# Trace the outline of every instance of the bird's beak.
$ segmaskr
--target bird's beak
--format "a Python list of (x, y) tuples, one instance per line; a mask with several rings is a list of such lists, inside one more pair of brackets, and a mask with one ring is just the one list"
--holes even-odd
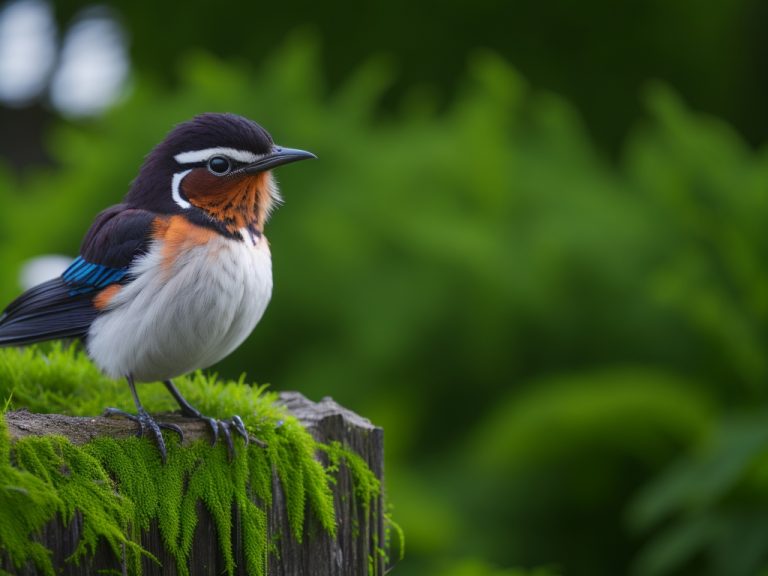
[(295, 149), (278, 146), (274, 146), (271, 152), (244, 167), (243, 171), (250, 174), (262, 172), (281, 165), (307, 159), (313, 159), (317, 158), (313, 153), (299, 149)]

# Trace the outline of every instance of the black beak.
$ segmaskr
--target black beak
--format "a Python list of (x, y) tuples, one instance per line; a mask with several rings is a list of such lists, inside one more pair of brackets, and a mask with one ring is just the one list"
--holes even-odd
[(317, 158), (313, 153), (298, 149), (287, 148), (279, 146), (274, 146), (271, 152), (252, 163), (245, 166), (242, 170), (246, 173), (252, 174), (266, 171), (278, 166), (306, 159), (315, 159)]

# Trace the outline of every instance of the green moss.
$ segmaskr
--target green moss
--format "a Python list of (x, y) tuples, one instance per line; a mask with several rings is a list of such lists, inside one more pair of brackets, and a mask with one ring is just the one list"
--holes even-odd
[(351, 475), (357, 501), (363, 506), (366, 523), (369, 519), (371, 503), (376, 501), (381, 489), (379, 480), (367, 465), (365, 461), (356, 453), (338, 442), (334, 441), (327, 445), (317, 447), (327, 454), (329, 463), (328, 471), (332, 478), (338, 471), (342, 462), (345, 464)]
[(385, 534), (386, 542), (383, 550), (386, 554), (386, 562), (388, 565), (397, 563), (403, 560), (405, 556), (405, 534), (402, 528), (393, 518), (391, 511), (384, 514), (385, 526)]
[[(117, 554), (126, 553), (132, 573), (140, 573), (142, 556), (149, 554), (139, 546), (141, 533), (156, 523), (167, 550), (175, 557), (179, 574), (186, 574), (198, 515), (198, 502), (208, 510), (216, 527), (226, 573), (235, 574), (235, 562), (231, 542), (233, 506), (241, 521), (247, 574), (258, 576), (265, 575), (268, 555), (276, 549), (267, 534), (267, 511), (272, 505), (272, 477), (274, 469), (282, 485), (292, 536), (301, 542), (308, 509), (328, 534), (335, 535), (336, 526), (331, 485), (342, 458), (353, 475), (356, 497), (368, 518), (371, 504), (379, 494), (379, 482), (359, 456), (335, 442), (328, 446), (317, 444), (299, 422), (274, 403), (275, 395), (243, 382), (223, 382), (200, 373), (175, 382), (184, 395), (204, 412), (220, 419), (239, 413), (250, 433), (267, 443), (266, 449), (236, 439), (236, 455), (230, 463), (224, 446), (211, 447), (203, 440), (184, 447), (168, 436), (168, 460), (163, 466), (155, 446), (145, 439), (101, 437), (79, 447), (59, 436), (29, 437), (10, 443), (4, 420), (0, 414), (0, 551), (7, 554), (16, 568), (31, 563), (42, 574), (54, 574), (49, 551), (31, 538), (58, 515), (66, 523), (82, 515), (81, 539), (70, 561), (79, 562), (93, 553), (98, 542), (105, 541)], [(99, 414), (105, 406), (132, 408), (126, 385), (106, 378), (77, 350), (54, 345), (44, 349), (0, 349), (0, 403), (6, 409), (25, 408), (34, 411), (81, 415)], [(142, 385), (140, 394), (149, 411), (173, 410), (174, 403), (160, 386)], [(330, 465), (326, 468), (314, 457), (319, 449), (327, 453)]]
[(72, 522), (76, 513), (82, 514), (82, 523), (79, 531), (81, 537), (72, 559), (76, 561), (94, 552), (100, 539), (105, 539), (117, 556), (124, 546), (136, 568), (144, 550), (130, 537), (131, 520), (136, 514), (137, 507), (132, 500), (115, 492), (113, 483), (97, 459), (60, 436), (23, 438), (13, 445), (13, 454), (18, 468), (31, 474), (49, 487), (57, 502), (56, 510), (65, 524)]
[[(327, 445), (319, 445), (319, 449), (326, 453), (328, 460), (327, 474), (329, 482), (333, 483), (342, 463), (345, 465), (350, 474), (355, 496), (354, 504), (362, 506), (364, 523), (368, 525), (371, 519), (371, 505), (377, 503), (381, 488), (379, 480), (359, 455), (347, 447), (335, 441)], [(389, 563), (386, 552), (379, 544), (374, 533), (374, 551), (385, 559), (385, 563)], [(372, 555), (368, 556), (368, 575), (376, 574), (377, 559)], [(353, 513), (352, 520), (354, 524), (353, 532), (356, 538), (359, 534), (359, 529), (357, 515)]]
[(50, 576), (54, 573), (48, 550), (30, 539), (31, 535), (39, 531), (48, 519), (53, 516), (61, 504), (61, 500), (53, 490), (42, 480), (27, 472), (16, 469), (6, 464), (10, 459), (10, 442), (4, 421), (0, 416), (0, 542), (5, 550), (9, 552), (11, 560), (16, 567), (20, 567), (26, 563), (31, 562), (39, 572)]

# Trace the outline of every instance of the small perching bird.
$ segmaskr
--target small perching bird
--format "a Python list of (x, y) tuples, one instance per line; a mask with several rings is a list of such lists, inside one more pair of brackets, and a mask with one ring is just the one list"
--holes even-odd
[(134, 415), (109, 407), (106, 413), (123, 415), (139, 423), (139, 434), (152, 433), (164, 460), (166, 452), (160, 427), (182, 432), (176, 425), (156, 422), (144, 409), (136, 392), (135, 382), (163, 381), (185, 416), (207, 420), (212, 430), (214, 445), (221, 431), (232, 453), (231, 427), (248, 441), (248, 434), (239, 416), (220, 421), (205, 417), (182, 397), (170, 379), (220, 361), (237, 348), (254, 329), (264, 312), (272, 293), (271, 257), (263, 226), (281, 197), (270, 170), (280, 165), (316, 157), (310, 152), (277, 146), (261, 126), (239, 115), (208, 113), (176, 126), (148, 155), (123, 202), (100, 212), (84, 238), (79, 256), (61, 276), (31, 288), (10, 304), (0, 316), (0, 345), (22, 345), (59, 338), (82, 338), (92, 361), (108, 376), (127, 379), (138, 413)]

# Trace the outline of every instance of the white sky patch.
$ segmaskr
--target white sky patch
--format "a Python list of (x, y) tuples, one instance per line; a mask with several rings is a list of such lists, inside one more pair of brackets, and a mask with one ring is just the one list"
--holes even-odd
[(7, 4), (0, 12), (0, 101), (10, 105), (25, 105), (34, 99), (41, 93), (45, 86), (56, 56), (56, 28), (50, 4), (42, 0), (19, 0)]
[(127, 52), (126, 39), (123, 29), (107, 9), (99, 7), (94, 7), (85, 10), (68, 30), (63, 43), (60, 62), (51, 85), (51, 100), (54, 106), (66, 115), (75, 117), (95, 115), (101, 112), (119, 98), (125, 89), (129, 70), (129, 60)]
[(40, 256), (26, 261), (22, 266), (19, 277), (20, 283), (25, 290), (61, 275), (72, 262), (74, 258), (70, 256), (58, 255), (50, 255)]

